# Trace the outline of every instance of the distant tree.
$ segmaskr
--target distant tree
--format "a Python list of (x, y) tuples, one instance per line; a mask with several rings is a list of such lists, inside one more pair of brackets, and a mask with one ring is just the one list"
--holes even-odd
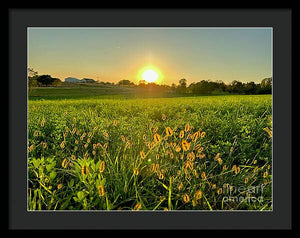
[(41, 75), (37, 77), (37, 82), (41, 84), (41, 85), (45, 85), (46, 86), (51, 85), (54, 80), (54, 78), (53, 78), (49, 75)]
[(174, 83), (172, 83), (171, 88), (171, 89), (174, 93), (176, 90), (176, 84)]
[(28, 74), (28, 88), (29, 92), (32, 92), (33, 88), (33, 87), (37, 87), (38, 85), (37, 79), (38, 75), (38, 72), (36, 71), (32, 68), (28, 68), (27, 72)]
[(138, 83), (139, 88), (140, 87), (143, 87), (148, 83), (144, 80), (140, 80)]
[(53, 78), (53, 80), (51, 84), (51, 85), (56, 86), (61, 86), (62, 85), (62, 81), (61, 80), (57, 78)]
[(38, 83), (35, 77), (32, 77), (28, 79), (28, 88), (29, 92), (32, 92), (33, 88), (38, 86)]
[(243, 93), (243, 83), (239, 81), (235, 80), (231, 83), (231, 91), (234, 93)]
[(244, 92), (247, 94), (254, 94), (256, 92), (257, 86), (255, 83), (256, 82), (249, 82), (245, 84), (244, 85)]
[(196, 94), (211, 94), (214, 89), (215, 89), (217, 84), (208, 80), (201, 80), (200, 82), (194, 83), (189, 86), (191, 93)]
[(223, 92), (227, 91), (226, 90), (226, 85), (223, 81), (219, 80), (217, 82), (216, 80), (217, 88), (218, 89)]
[(179, 84), (177, 88), (177, 91), (180, 93), (186, 93), (187, 89), (187, 80), (184, 78), (183, 78), (179, 80)]
[(36, 71), (32, 68), (28, 68), (28, 78), (30, 78), (34, 77), (38, 75), (38, 72)]
[(119, 80), (118, 85), (123, 86), (129, 86), (135, 84), (133, 83), (129, 80), (126, 80), (124, 79), (120, 81)]
[(271, 94), (272, 92), (272, 77), (268, 78), (266, 78), (261, 81), (260, 86), (260, 93), (265, 94)]
[(184, 78), (183, 78), (179, 80), (179, 85), (182, 87), (186, 87), (187, 85), (187, 80)]

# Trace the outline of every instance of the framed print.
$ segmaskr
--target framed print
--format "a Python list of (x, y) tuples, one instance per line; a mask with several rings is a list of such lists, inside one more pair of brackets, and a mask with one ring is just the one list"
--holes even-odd
[(9, 207), (10, 229), (260, 229), (291, 229), (291, 10), (217, 9), (77, 9), (10, 9), (9, 14), (9, 90), (10, 110)]

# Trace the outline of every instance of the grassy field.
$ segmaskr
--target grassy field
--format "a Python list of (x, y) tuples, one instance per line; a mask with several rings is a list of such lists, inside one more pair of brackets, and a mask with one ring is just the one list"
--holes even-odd
[(121, 96), (77, 98), (74, 94), (67, 99), (55, 100), (57, 93), (51, 97), (36, 97), (38, 92), (32, 93), (28, 105), (28, 210), (268, 210), (272, 209), (272, 95), (247, 96), (242, 95), (160, 98), (126, 99)]
[(50, 100), (73, 99), (103, 98), (121, 99), (130, 98), (168, 97), (172, 97), (177, 96), (170, 92), (160, 92), (156, 90), (155, 92), (146, 90), (141, 88), (127, 86), (105, 85), (98, 84), (92, 83), (91, 84), (87, 83), (77, 84), (79, 83), (65, 83), (61, 86), (57, 87), (37, 87), (33, 88), (29, 94), (29, 99), (31, 100), (52, 99)]

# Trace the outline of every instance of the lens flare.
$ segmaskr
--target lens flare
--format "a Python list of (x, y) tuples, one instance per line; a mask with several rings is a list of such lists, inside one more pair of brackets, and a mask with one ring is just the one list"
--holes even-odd
[(148, 83), (153, 83), (160, 84), (162, 80), (163, 77), (159, 69), (153, 66), (148, 66), (141, 69), (138, 74), (138, 81), (143, 80), (147, 82)]
[(152, 83), (150, 82), (155, 82), (158, 78), (158, 73), (151, 69), (149, 69), (145, 70), (142, 74), (142, 79), (146, 81)]

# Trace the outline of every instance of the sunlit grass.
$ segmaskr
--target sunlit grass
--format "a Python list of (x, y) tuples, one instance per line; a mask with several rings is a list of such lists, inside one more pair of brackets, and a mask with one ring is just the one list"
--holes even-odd
[[(84, 99), (29, 101), (28, 114), (28, 207), (31, 210), (45, 209), (54, 210), (267, 210), (272, 209), (272, 147), (272, 107), (271, 96), (231, 96), (176, 98), (132, 99)], [(227, 201), (229, 195), (236, 197), (263, 197), (262, 200), (252, 201), (248, 199)]]

